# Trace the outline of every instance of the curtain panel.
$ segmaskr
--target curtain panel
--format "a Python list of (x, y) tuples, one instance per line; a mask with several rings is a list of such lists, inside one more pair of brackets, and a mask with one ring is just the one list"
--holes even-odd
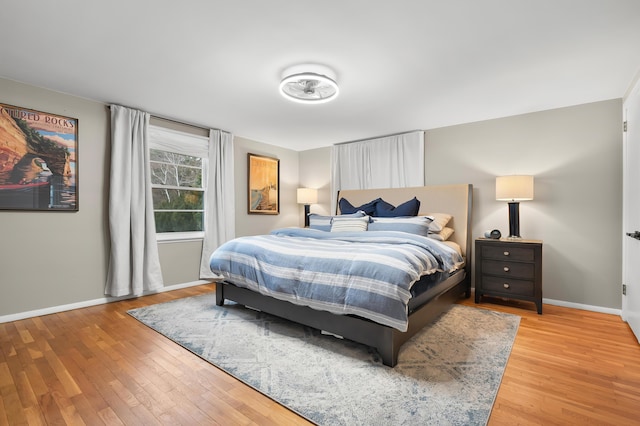
[(235, 197), (234, 174), (234, 146), (232, 134), (220, 130), (210, 129), (208, 161), (204, 171), (206, 175), (207, 189), (205, 213), (205, 231), (200, 266), (200, 279), (213, 279), (220, 278), (210, 270), (209, 259), (214, 250), (223, 243), (235, 237)]
[(419, 131), (406, 133), (334, 145), (331, 154), (331, 187), (333, 196), (331, 202), (331, 211), (336, 212), (338, 190), (345, 189), (396, 188), (401, 187), (424, 186), (424, 131)]
[(149, 114), (144, 112), (116, 105), (111, 105), (111, 157), (109, 207), (109, 224), (111, 247), (105, 294), (112, 296), (140, 295), (147, 291), (162, 289), (163, 283), (156, 237), (150, 173), (148, 140)]

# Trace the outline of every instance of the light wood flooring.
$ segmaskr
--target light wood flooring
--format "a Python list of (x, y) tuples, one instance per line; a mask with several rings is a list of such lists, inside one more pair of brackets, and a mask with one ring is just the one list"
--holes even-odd
[[(213, 285), (203, 285), (119, 302), (7, 323), (0, 325), (0, 425), (40, 424), (99, 425), (150, 425), (154, 424), (175, 425), (302, 425), (310, 423), (153, 331), (125, 313), (129, 309), (213, 291)], [(471, 299), (460, 303), (520, 315), (522, 320), (488, 425), (629, 425), (640, 424), (640, 346), (628, 327), (617, 316), (546, 305), (542, 316), (537, 315), (533, 305), (506, 303), (498, 300), (476, 306)]]

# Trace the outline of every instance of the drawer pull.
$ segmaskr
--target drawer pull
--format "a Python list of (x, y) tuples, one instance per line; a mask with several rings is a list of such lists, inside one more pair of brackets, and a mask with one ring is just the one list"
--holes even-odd
[(510, 252), (508, 251), (504, 251), (504, 256), (509, 256), (510, 254)]
[(510, 268), (506, 266), (503, 268), (504, 272), (509, 272)]
[(503, 286), (506, 290), (507, 289), (511, 287), (510, 286), (508, 283), (504, 283)]

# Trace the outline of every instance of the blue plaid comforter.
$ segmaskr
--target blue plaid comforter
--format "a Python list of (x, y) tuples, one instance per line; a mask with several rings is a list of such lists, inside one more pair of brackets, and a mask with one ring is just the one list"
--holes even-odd
[(268, 235), (240, 237), (223, 244), (210, 257), (211, 270), (236, 285), (285, 301), (338, 314), (354, 314), (397, 329), (406, 332), (408, 321), (408, 304), (411, 286), (423, 276), (440, 271), (451, 272), (463, 266), (463, 258), (452, 248), (435, 240), (402, 232), (378, 231), (331, 233), (312, 229), (287, 228), (274, 231)]

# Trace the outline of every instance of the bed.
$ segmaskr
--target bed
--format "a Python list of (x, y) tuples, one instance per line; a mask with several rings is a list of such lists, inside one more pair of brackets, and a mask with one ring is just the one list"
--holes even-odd
[[(417, 217), (443, 213), (449, 214), (452, 218), (447, 225), (453, 232), (445, 243), (432, 244), (428, 238), (413, 236), (400, 232), (325, 232), (312, 229), (290, 229), (276, 230), (268, 236), (243, 237), (224, 244), (211, 255), (211, 269), (225, 278), (216, 283), (216, 302), (220, 307), (228, 300), (357, 342), (373, 347), (378, 351), (383, 364), (391, 367), (396, 366), (401, 345), (429, 323), (439, 316), (461, 297), (470, 297), (470, 284), (472, 185), (458, 184), (406, 188), (358, 190), (342, 190), (337, 199), (345, 199), (357, 207), (379, 198), (392, 205), (398, 206), (414, 197), (421, 202)], [(376, 285), (396, 284), (400, 289), (388, 298), (402, 299), (403, 307), (394, 306), (385, 312), (373, 312), (360, 306), (337, 309), (327, 308), (321, 293), (300, 295), (297, 287), (293, 290), (288, 289), (291, 280), (286, 271), (305, 273), (309, 280), (322, 279), (320, 273), (311, 273), (310, 258), (296, 261), (293, 253), (300, 247), (304, 247), (317, 239), (319, 246), (333, 244), (356, 247), (364, 237), (378, 239), (375, 243), (387, 245), (408, 243), (411, 250), (427, 251), (438, 260), (438, 267), (427, 261), (419, 261), (420, 265), (403, 268), (388, 267), (383, 274), (375, 272)], [(246, 239), (267, 252), (279, 239), (287, 239), (293, 246), (274, 247), (274, 257), (287, 257), (287, 264), (275, 272), (271, 269), (269, 274), (280, 277), (275, 284), (276, 290), (253, 288), (249, 283), (262, 281), (260, 270), (255, 276), (236, 270), (226, 269), (225, 262), (246, 259), (246, 263), (254, 262), (254, 257), (235, 246)], [(376, 249), (371, 250), (371, 263), (395, 262), (395, 254), (388, 254), (394, 258), (387, 258)], [(422, 274), (416, 279), (385, 274), (391, 269), (405, 270), (406, 274)], [(442, 266), (443, 258), (455, 250), (459, 257), (452, 254), (451, 261), (444, 262), (447, 266)], [(317, 254), (313, 261), (324, 261), (329, 255)], [(410, 286), (397, 284), (405, 280), (412, 281)], [(359, 261), (349, 261), (354, 268)], [(283, 291), (296, 293), (288, 297)], [(363, 249), (359, 248), (351, 251), (360, 253)], [(408, 251), (404, 245), (398, 251)], [(414, 267), (426, 268), (415, 272)], [(322, 288), (320, 280), (315, 288)], [(389, 291), (385, 288), (378, 293)]]

